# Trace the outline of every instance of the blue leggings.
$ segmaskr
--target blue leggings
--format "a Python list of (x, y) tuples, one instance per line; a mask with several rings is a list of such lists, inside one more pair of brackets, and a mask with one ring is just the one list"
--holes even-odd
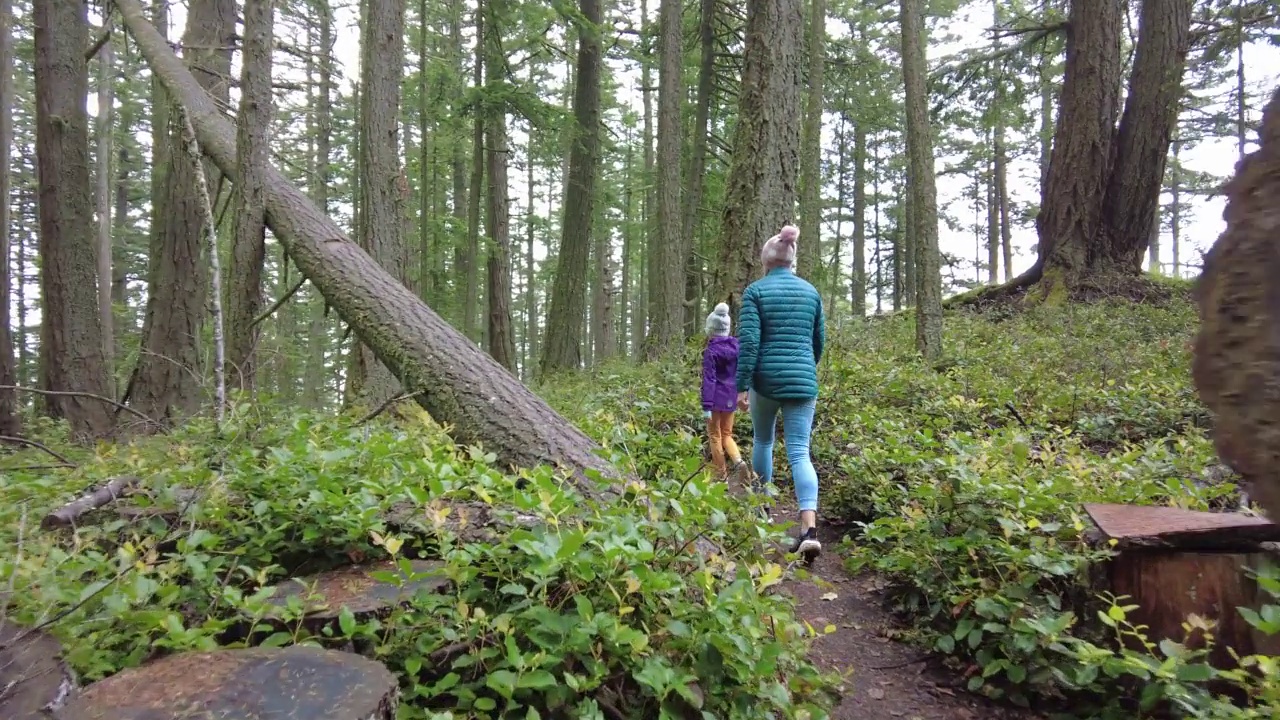
[(752, 390), (749, 400), (749, 407), (753, 428), (752, 467), (764, 483), (772, 482), (772, 461), (776, 419), (778, 412), (782, 413), (787, 458), (791, 468), (796, 498), (801, 511), (817, 511), (818, 479), (810, 458), (810, 436), (817, 399), (790, 401), (778, 401), (758, 394)]

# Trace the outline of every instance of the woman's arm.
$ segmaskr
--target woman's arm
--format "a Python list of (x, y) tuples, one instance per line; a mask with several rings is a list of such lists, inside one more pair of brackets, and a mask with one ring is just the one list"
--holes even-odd
[(757, 291), (754, 285), (748, 287), (743, 296), (738, 323), (739, 354), (736, 377), (736, 386), (739, 393), (745, 393), (752, 389), (752, 379), (756, 370), (759, 352), (760, 334), (760, 321)]
[(825, 321), (822, 301), (820, 294), (817, 299), (817, 308), (812, 343), (815, 363), (820, 362), (824, 351), (825, 341)]

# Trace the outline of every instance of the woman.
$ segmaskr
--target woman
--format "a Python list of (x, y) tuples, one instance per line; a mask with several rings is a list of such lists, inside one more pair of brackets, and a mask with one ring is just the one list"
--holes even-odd
[(777, 413), (782, 413), (787, 455), (800, 512), (800, 532), (791, 550), (811, 562), (822, 552), (816, 531), (818, 479), (810, 458), (810, 435), (818, 392), (817, 365), (823, 351), (825, 336), (821, 296), (811, 284), (794, 274), (798, 228), (788, 225), (764, 244), (761, 255), (766, 275), (749, 286), (743, 294), (739, 322), (740, 351), (736, 381), (739, 408), (750, 411), (753, 428), (752, 468), (766, 484), (772, 480), (772, 459)]

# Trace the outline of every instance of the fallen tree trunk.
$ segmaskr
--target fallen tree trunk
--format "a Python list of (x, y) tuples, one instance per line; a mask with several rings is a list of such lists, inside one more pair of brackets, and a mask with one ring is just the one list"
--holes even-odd
[(175, 654), (139, 667), (127, 669), (91, 685), (72, 699), (60, 716), (64, 720), (179, 720), (196, 717), (221, 718), (270, 718), (352, 720), (391, 720), (395, 716), (399, 690), (395, 676), (382, 664), (354, 654), (303, 646), (293, 646), (281, 649), (260, 648)]
[(49, 529), (71, 525), (84, 514), (101, 507), (121, 497), (142, 481), (136, 476), (122, 476), (113, 479), (83, 496), (47, 514), (42, 520), (41, 525), (42, 529)]
[(1259, 134), (1260, 148), (1239, 162), (1235, 175), (1225, 186), (1227, 227), (1207, 255), (1197, 291), (1201, 323), (1194, 345), (1192, 377), (1203, 402), (1216, 415), (1215, 442), (1220, 457), (1251, 484), (1251, 495), (1275, 518), (1280, 518), (1280, 280), (1280, 250), (1275, 242), (1280, 235), (1280, 89), (1276, 90), (1266, 109)]
[[(304, 274), (355, 333), (398, 378), (435, 420), (449, 427), (459, 445), (480, 444), (514, 468), (551, 464), (572, 472), (580, 490), (591, 496), (599, 494), (586, 474), (591, 470), (613, 480), (623, 476), (596, 453), (597, 445), (443, 319), (381, 267), (274, 167), (265, 169), (264, 192), (268, 225)], [(188, 114), (203, 150), (233, 183), (237, 178), (235, 130), (146, 18), (138, 0), (120, 0), (116, 3), (126, 26), (156, 77)]]

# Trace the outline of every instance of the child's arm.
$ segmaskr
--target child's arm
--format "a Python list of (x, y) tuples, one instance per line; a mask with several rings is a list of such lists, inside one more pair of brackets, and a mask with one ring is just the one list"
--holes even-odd
[(739, 393), (744, 393), (751, 390), (752, 381), (757, 364), (760, 338), (760, 320), (755, 286), (749, 286), (743, 295), (738, 324), (739, 353), (736, 376), (736, 386)]
[(716, 378), (714, 357), (711, 352), (710, 345), (704, 351), (702, 375), (701, 400), (702, 409), (709, 412), (712, 408), (712, 403)]

